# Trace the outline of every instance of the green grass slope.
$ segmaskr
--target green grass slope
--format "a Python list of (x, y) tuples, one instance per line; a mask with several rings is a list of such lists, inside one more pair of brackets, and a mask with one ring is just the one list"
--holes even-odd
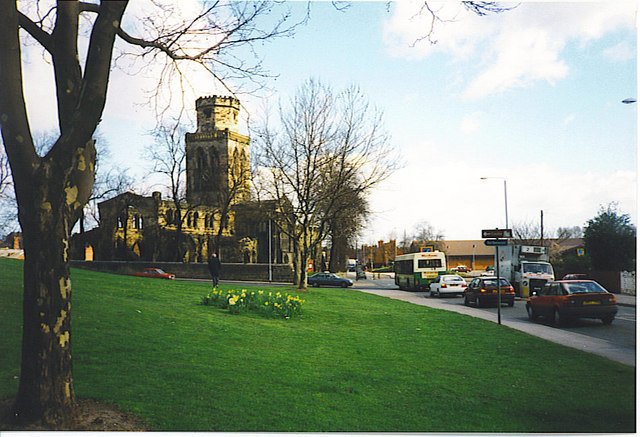
[[(143, 419), (152, 430), (206, 431), (413, 432), (592, 432), (635, 432), (635, 369), (595, 356), (542, 340), (487, 321), (350, 290), (316, 289), (304, 294), (303, 314), (291, 319), (268, 319), (256, 314), (233, 315), (224, 310), (198, 304), (211, 287), (207, 284), (147, 279), (73, 270), (72, 339), (76, 396), (113, 402), (123, 409)], [(20, 358), (22, 261), (0, 259), (0, 389), (0, 399), (17, 393)]]

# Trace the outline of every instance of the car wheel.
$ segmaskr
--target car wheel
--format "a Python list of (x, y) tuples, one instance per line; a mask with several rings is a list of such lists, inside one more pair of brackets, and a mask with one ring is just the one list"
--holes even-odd
[(534, 321), (536, 320), (537, 316), (536, 312), (535, 311), (530, 304), (527, 304), (526, 308), (529, 320)]
[(441, 296), (441, 294), (439, 290), (436, 290), (435, 296), (438, 298), (442, 297)]
[(464, 299), (464, 304), (465, 306), (469, 306), (469, 301), (467, 296), (465, 295), (463, 295)]
[(609, 325), (613, 322), (614, 318), (614, 316), (606, 316), (608, 317), (604, 317), (601, 319), (603, 324), (605, 325)]
[(515, 303), (515, 301), (510, 301), (509, 303), (508, 301), (508, 306), (511, 307), (513, 307)]
[(563, 325), (565, 320), (564, 319), (561, 315), (558, 309), (559, 308), (554, 308), (552, 316), (552, 324), (557, 327)]
[(476, 307), (480, 308), (482, 303), (480, 297), (476, 297), (475, 299), (475, 303)]
[(342, 288), (347, 288), (349, 284), (346, 282), (342, 282), (341, 285)]

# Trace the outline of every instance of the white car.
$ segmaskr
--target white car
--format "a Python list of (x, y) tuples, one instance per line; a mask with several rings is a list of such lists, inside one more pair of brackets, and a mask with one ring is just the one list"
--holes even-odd
[(460, 275), (441, 275), (430, 284), (430, 295), (433, 297), (439, 297), (446, 294), (456, 294), (463, 295), (467, 285), (466, 281)]

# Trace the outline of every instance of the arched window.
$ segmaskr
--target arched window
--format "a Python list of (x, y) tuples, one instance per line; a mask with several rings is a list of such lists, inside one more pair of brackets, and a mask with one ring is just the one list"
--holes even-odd
[(207, 166), (207, 161), (205, 153), (202, 148), (198, 148), (196, 154), (197, 158), (196, 156), (197, 161), (196, 163), (197, 169), (201, 171), (205, 169)]
[(214, 148), (212, 147), (209, 152), (210, 171), (212, 176), (214, 175), (217, 170), (218, 161), (216, 152)]
[(166, 213), (166, 221), (168, 225), (173, 224), (174, 220), (174, 213), (172, 209), (168, 209)]
[(199, 215), (197, 211), (196, 211), (193, 216), (193, 221), (192, 225), (194, 228), (198, 228), (198, 223)]

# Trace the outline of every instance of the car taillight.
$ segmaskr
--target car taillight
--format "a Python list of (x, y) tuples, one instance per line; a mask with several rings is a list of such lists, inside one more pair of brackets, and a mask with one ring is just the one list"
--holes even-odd
[(441, 283), (441, 288), (447, 288), (447, 285), (443, 283), (442, 285)]
[(609, 303), (614, 304), (616, 303), (616, 300), (615, 295), (614, 297), (613, 295), (609, 297)]
[(485, 290), (483, 287), (483, 289), (480, 289), (481, 294), (482, 293), (484, 293), (488, 290)]

